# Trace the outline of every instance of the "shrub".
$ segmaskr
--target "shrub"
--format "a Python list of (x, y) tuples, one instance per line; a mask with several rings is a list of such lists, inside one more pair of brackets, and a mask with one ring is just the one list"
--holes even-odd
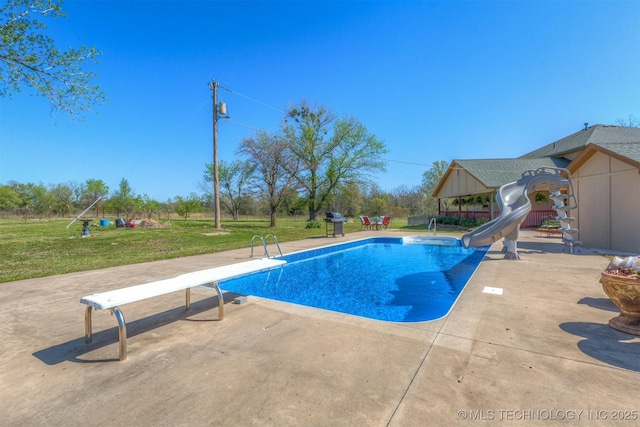
[(479, 226), (489, 221), (489, 218), (480, 218), (476, 219), (468, 218), (461, 218), (449, 216), (441, 216), (437, 218), (437, 223), (441, 225), (449, 225), (462, 227), (467, 228), (474, 228)]
[(309, 221), (308, 221), (305, 227), (307, 229), (317, 228), (321, 228), (321, 224), (319, 221), (315, 220), (311, 220)]

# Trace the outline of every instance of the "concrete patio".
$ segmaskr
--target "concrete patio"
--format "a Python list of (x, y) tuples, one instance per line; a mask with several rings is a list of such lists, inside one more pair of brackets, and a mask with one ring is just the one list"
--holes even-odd
[[(198, 288), (191, 291), (192, 311), (184, 312), (184, 296), (181, 292), (122, 306), (128, 325), (128, 359), (119, 363), (116, 321), (107, 311), (93, 312), (93, 343), (84, 343), (84, 306), (78, 302), (81, 296), (177, 275), (185, 272), (249, 260), (249, 249), (0, 284), (0, 406), (3, 426), (252, 426), (438, 426), (461, 425), (640, 425), (640, 338), (614, 330), (606, 324), (618, 311), (604, 294), (598, 277), (609, 261), (587, 248), (576, 254), (563, 253), (560, 239), (525, 231), (519, 243), (520, 261), (504, 261), (500, 242), (493, 245), (449, 315), (437, 321), (418, 323), (388, 323), (252, 297), (244, 304), (233, 304), (233, 295), (226, 294), (225, 319), (217, 322), (217, 300), (213, 290)], [(285, 253), (370, 236), (410, 234), (391, 231), (367, 231), (336, 238), (309, 239), (280, 245)], [(503, 295), (482, 293), (486, 286), (503, 289)]]

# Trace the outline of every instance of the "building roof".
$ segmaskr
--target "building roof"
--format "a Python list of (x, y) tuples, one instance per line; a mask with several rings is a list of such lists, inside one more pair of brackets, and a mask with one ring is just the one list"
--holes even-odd
[(558, 158), (513, 159), (510, 158), (495, 159), (453, 160), (445, 173), (432, 193), (435, 197), (455, 169), (463, 169), (486, 187), (492, 189), (496, 189), (507, 183), (515, 181), (521, 178), (524, 171), (546, 167), (565, 168), (569, 164), (569, 160)]
[(589, 144), (570, 164), (567, 168), (572, 174), (577, 170), (596, 153), (600, 152), (640, 169), (640, 143), (614, 143), (612, 144)]
[(521, 159), (523, 158), (513, 159), (509, 158), (497, 159), (457, 160), (453, 161), (477, 179), (488, 188), (498, 188), (506, 183), (517, 181), (521, 176), (524, 171), (544, 167), (565, 168), (569, 163), (567, 159), (552, 158), (547, 157), (543, 158)]
[(640, 138), (637, 142), (617, 143), (612, 143), (594, 144), (601, 147), (622, 157), (632, 160), (637, 163), (640, 162)]
[(589, 144), (594, 144), (608, 148), (608, 145), (619, 145), (619, 149), (628, 152), (630, 151), (640, 155), (640, 128), (606, 125), (597, 124), (587, 128), (537, 149), (533, 151), (520, 156), (520, 158), (561, 157), (565, 154), (582, 150)]
[[(640, 128), (596, 124), (580, 131), (516, 158), (461, 160), (453, 160), (432, 194), (436, 196), (454, 169), (462, 168), (488, 188), (498, 188), (507, 183), (517, 181), (524, 171), (544, 167), (567, 168), (571, 170), (575, 170), (596, 152), (601, 151), (618, 158), (640, 168)], [(567, 154), (581, 152), (573, 161), (565, 157)]]

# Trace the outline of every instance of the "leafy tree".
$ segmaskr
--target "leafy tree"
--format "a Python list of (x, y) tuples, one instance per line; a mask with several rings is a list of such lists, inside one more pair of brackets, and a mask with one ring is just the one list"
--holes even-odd
[[(220, 194), (220, 199), (221, 203), (229, 212), (233, 217), (234, 221), (238, 219), (242, 204), (246, 202), (251, 195), (251, 191), (249, 187), (250, 179), (255, 169), (254, 165), (248, 161), (235, 160), (231, 162), (220, 161), (218, 166)], [(213, 164), (206, 164), (206, 169), (204, 175), (204, 184), (201, 188), (207, 192), (212, 192), (213, 172)]]
[(301, 198), (299, 193), (296, 191), (292, 191), (287, 194), (283, 201), (281, 205), (281, 212), (287, 215), (292, 216), (296, 216), (304, 214), (307, 204), (305, 199)]
[(110, 201), (112, 206), (117, 212), (118, 217), (122, 212), (129, 218), (133, 212), (135, 208), (136, 201), (136, 197), (128, 181), (123, 178), (119, 184), (118, 190), (115, 191)]
[(434, 216), (438, 210), (437, 202), (437, 198), (433, 197), (432, 195), (438, 185), (449, 167), (448, 161), (433, 161), (431, 168), (424, 172), (422, 176), (421, 190), (422, 196), (422, 207), (423, 211)]
[(87, 179), (82, 189), (82, 195), (83, 199), (87, 198), (89, 200), (83, 200), (83, 203), (92, 203), (100, 197), (104, 197), (108, 195), (109, 191), (109, 187), (103, 180), (99, 179)]
[(28, 196), (26, 189), (26, 184), (23, 184), (16, 181), (9, 181), (7, 185), (18, 197), (19, 201), (18, 202), (21, 208), (29, 204)]
[(52, 203), (49, 193), (42, 183), (37, 185), (32, 183), (23, 184), (12, 181), (9, 184), (12, 189), (20, 196), (20, 207), (24, 208), (28, 208), (31, 213), (41, 214), (41, 215), (48, 211), (48, 208)]
[(60, 18), (66, 16), (60, 5), (61, 0), (6, 0), (0, 7), (0, 83), (0, 96), (11, 97), (13, 93), (19, 92), (26, 87), (49, 100), (53, 108), (66, 112), (72, 117), (78, 117), (79, 112), (90, 111), (92, 105), (104, 102), (104, 95), (97, 86), (91, 84), (96, 75), (85, 67), (87, 62), (95, 62), (100, 52), (93, 47), (82, 46), (78, 48), (69, 47), (66, 51), (59, 50), (52, 39), (44, 33), (46, 26), (39, 18)]
[(249, 157), (251, 163), (255, 169), (256, 178), (255, 183), (260, 195), (269, 205), (270, 227), (276, 227), (276, 221), (278, 206), (296, 190), (294, 185), (299, 168), (299, 161), (291, 152), (290, 147), (281, 137), (259, 130), (253, 138), (243, 139), (239, 151)]
[(109, 192), (109, 188), (103, 180), (99, 179), (87, 179), (79, 188), (79, 201), (82, 206), (89, 206), (93, 203), (100, 197), (102, 198), (95, 206), (97, 218), (99, 215), (99, 208), (104, 206), (107, 201), (105, 199)]
[(423, 192), (433, 192), (437, 186), (440, 182), (446, 171), (449, 166), (448, 162), (442, 160), (438, 161), (433, 161), (431, 168), (424, 172), (422, 176), (422, 183), (421, 185)]
[(370, 209), (372, 214), (376, 216), (379, 216), (384, 214), (387, 210), (387, 204), (385, 199), (381, 197), (375, 197), (370, 201), (369, 205), (369, 209)]
[(10, 210), (15, 209), (21, 207), (21, 200), (20, 196), (13, 188), (8, 185), (2, 185), (0, 188), (0, 211)]
[(53, 198), (51, 194), (44, 185), (41, 184), (37, 185), (33, 185), (31, 188), (31, 198), (32, 202), (29, 206), (33, 213), (37, 213), (42, 217), (46, 213), (50, 210), (49, 209), (53, 204)]
[(174, 204), (174, 211), (179, 215), (186, 221), (189, 216), (193, 213), (198, 212), (202, 207), (202, 200), (196, 195), (192, 193), (189, 197), (185, 198), (180, 196), (176, 196)]
[(304, 101), (288, 109), (282, 127), (283, 133), (290, 150), (301, 163), (300, 171), (295, 176), (308, 201), (309, 220), (315, 220), (317, 214), (328, 201), (334, 189), (341, 183), (363, 181), (371, 172), (384, 170), (385, 164), (381, 157), (387, 150), (383, 142), (367, 131), (366, 127), (354, 118), (348, 117), (339, 119), (330, 111), (323, 106), (311, 105)]
[(147, 194), (143, 194), (143, 195), (140, 199), (140, 204), (142, 209), (145, 213), (147, 219), (152, 219), (153, 213), (158, 211), (160, 207), (160, 203), (155, 200), (150, 198)]
[(332, 204), (333, 208), (331, 210), (335, 210), (341, 212), (346, 217), (355, 217), (361, 212), (364, 204), (364, 198), (360, 188), (356, 182), (348, 182), (343, 185), (340, 185), (335, 191)]
[(64, 215), (74, 203), (74, 191), (77, 186), (75, 183), (68, 183), (66, 184), (62, 184), (52, 185), (49, 191), (51, 199), (53, 203), (49, 207), (53, 209), (53, 212), (59, 215)]

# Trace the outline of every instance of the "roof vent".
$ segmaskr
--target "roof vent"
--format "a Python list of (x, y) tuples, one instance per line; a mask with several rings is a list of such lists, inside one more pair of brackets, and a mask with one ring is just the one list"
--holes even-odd
[(588, 128), (588, 122), (585, 122), (584, 125), (585, 126), (584, 130), (587, 130)]

